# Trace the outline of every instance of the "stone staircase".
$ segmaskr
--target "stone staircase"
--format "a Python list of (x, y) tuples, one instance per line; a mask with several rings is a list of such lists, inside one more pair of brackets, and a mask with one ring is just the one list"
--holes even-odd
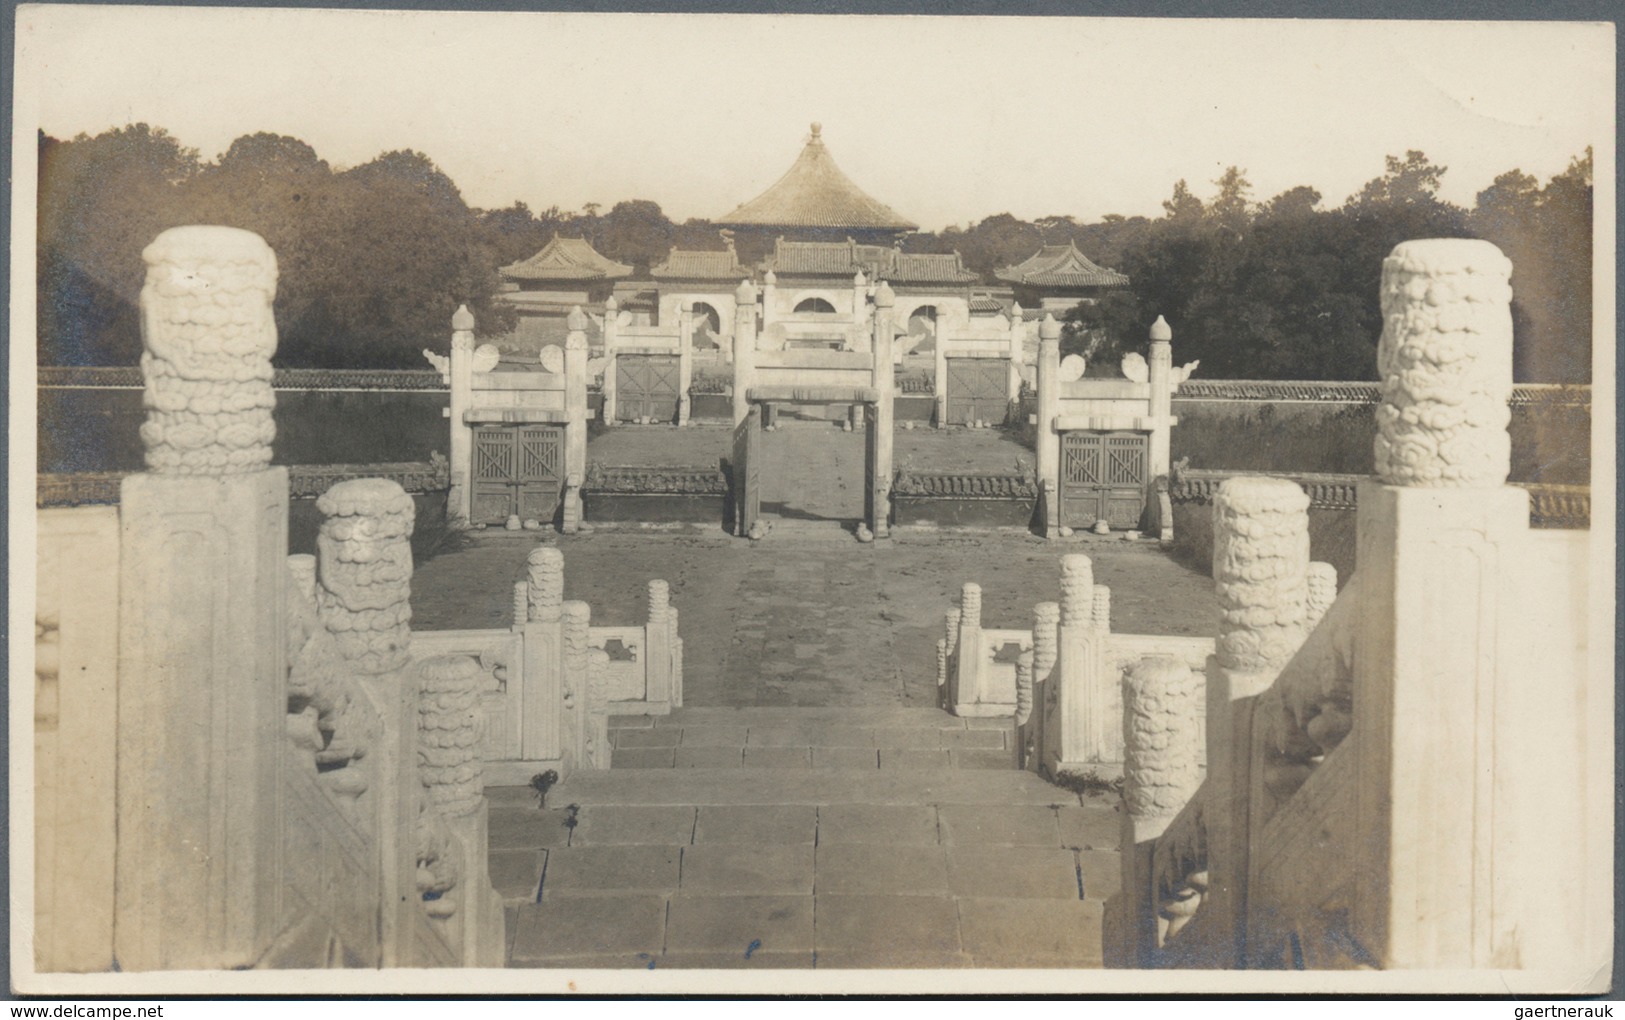
[(1119, 885), (1117, 798), (1075, 794), (1014, 768), (1009, 719), (965, 719), (923, 708), (687, 708), (656, 718), (613, 719), (614, 769), (573, 773), (547, 793), (545, 809), (528, 787), (491, 788), (491, 876), (508, 904), (509, 964), (516, 967), (762, 968), (1100, 967), (1102, 902)]

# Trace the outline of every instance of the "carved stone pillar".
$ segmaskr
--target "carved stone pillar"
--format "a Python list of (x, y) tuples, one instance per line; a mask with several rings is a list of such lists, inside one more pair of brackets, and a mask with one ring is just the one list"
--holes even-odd
[(1130, 669), (1122, 682), (1124, 761), (1124, 802), (1122, 851), (1121, 855), (1123, 910), (1119, 917), (1128, 930), (1118, 932), (1138, 966), (1150, 965), (1167, 922), (1158, 917), (1159, 891), (1155, 886), (1153, 863), (1156, 841), (1197, 791), (1201, 778), (1199, 762), (1199, 700), (1197, 679), (1186, 664), (1171, 656), (1146, 656)]
[(471, 814), (483, 803), (483, 762), (478, 754), (483, 719), (479, 706), (481, 673), (478, 662), (466, 656), (448, 655), (427, 659), (421, 664), (418, 697), (418, 768), (431, 805), (448, 818)]
[(1251, 811), (1253, 705), (1304, 640), (1307, 625), (1308, 497), (1296, 483), (1281, 479), (1238, 477), (1225, 481), (1215, 497), (1213, 572), (1221, 609), (1215, 664), (1207, 685), (1208, 757), (1210, 789), (1208, 818), (1212, 881), (1207, 908), (1215, 913), (1217, 929), (1230, 937), (1214, 943), (1220, 965), (1242, 962)]
[(1337, 597), (1337, 573), (1335, 567), (1328, 563), (1320, 562), (1311, 562), (1307, 568), (1306, 591), (1306, 628), (1311, 630), (1318, 624)]
[(613, 294), (606, 299), (603, 320), (603, 350), (605, 361), (604, 373), (601, 386), (602, 402), (601, 409), (602, 423), (606, 428), (615, 425), (617, 418), (618, 359), (617, 349), (619, 330), (619, 302)]
[(561, 608), (562, 666), (562, 727), (566, 735), (562, 758), (566, 768), (589, 768), (586, 751), (589, 713), (589, 648), (590, 606), (582, 601), (568, 601)]
[(1171, 398), (1174, 387), (1172, 381), (1171, 329), (1160, 314), (1150, 329), (1148, 376), (1150, 395), (1149, 414), (1153, 421), (1148, 454), (1148, 480), (1169, 474), (1171, 463)]
[(946, 707), (956, 715), (974, 714), (981, 681), (981, 588), (974, 581), (963, 584), (956, 617), (953, 622), (957, 624), (951, 650), (953, 657), (950, 667), (946, 696)]
[(676, 424), (680, 426), (688, 424), (691, 412), (692, 359), (693, 345), (692, 341), (693, 325), (693, 299), (683, 298), (679, 315), (678, 338), (679, 376), (678, 387), (678, 415)]
[(893, 311), (895, 300), (892, 289), (882, 280), (875, 290), (873, 324), (873, 384), (877, 395), (866, 441), (871, 451), (869, 526), (876, 540), (889, 536), (890, 492), (892, 481), (894, 403), (895, 399), (895, 374), (893, 354)]
[(324, 515), (317, 539), (320, 572), (316, 606), (323, 626), (333, 635), (348, 668), (356, 674), (378, 675), (402, 668), (410, 659), (410, 583), (413, 569), (410, 542), (416, 505), (397, 482), (385, 479), (356, 479), (336, 484), (317, 500), (317, 510)]
[(565, 483), (561, 512), (561, 530), (573, 534), (580, 526), (583, 510), (580, 490), (586, 469), (587, 422), (588, 418), (586, 365), (588, 354), (586, 330), (589, 320), (577, 305), (566, 319), (569, 329), (566, 338), (564, 356), (566, 384), (565, 405), (567, 419), (565, 445)]
[(280, 814), (278, 793), (286, 727), (287, 470), (269, 466), (273, 433), (270, 357), (277, 342), (271, 307), (277, 278), (275, 255), (256, 234), (224, 227), (183, 227), (163, 232), (143, 253), (148, 273), (140, 298), (147, 419), (140, 431), (151, 473), (130, 475), (122, 482), (120, 507), (117, 839), (114, 943), (118, 964), (125, 971), (171, 968), (222, 969), (254, 964), (278, 927)]
[(1060, 523), (1058, 502), (1060, 469), (1060, 436), (1055, 430), (1055, 419), (1059, 410), (1059, 346), (1060, 326), (1051, 315), (1046, 315), (1039, 328), (1040, 339), (1037, 372), (1037, 413), (1035, 458), (1043, 503), (1043, 530), (1046, 538), (1058, 538)]
[(1114, 689), (1117, 677), (1108, 675), (1105, 657), (1107, 630), (1095, 623), (1096, 592), (1090, 559), (1082, 554), (1068, 554), (1062, 558), (1061, 595), (1057, 663), (1048, 684), (1055, 686), (1051, 699), (1057, 711), (1046, 713), (1043, 740), (1044, 766), (1051, 772), (1086, 770), (1104, 764), (1116, 765), (1121, 759), (1118, 710), (1119, 696)]
[(674, 630), (672, 625), (668, 583), (655, 578), (647, 583), (647, 616), (645, 638), (645, 699), (651, 706), (672, 705), (674, 648)]
[(749, 413), (748, 389), (754, 384), (757, 340), (756, 336), (757, 292), (753, 283), (747, 279), (740, 284), (736, 291), (736, 318), (734, 344), (733, 392), (732, 397), (733, 423), (736, 427)]
[(539, 546), (527, 556), (526, 596), (527, 602), (524, 629), (524, 688), (520, 692), (520, 746), (523, 760), (537, 762), (556, 761), (561, 758), (565, 732), (563, 728), (563, 651), (561, 629), (564, 562), (561, 551), (553, 546)]
[(448, 460), (449, 479), (448, 516), (457, 521), (469, 523), (472, 513), (472, 459), (473, 429), (465, 420), (465, 414), (472, 406), (472, 357), (475, 344), (474, 331), (476, 322), (466, 306), (460, 306), (452, 319), (452, 334), (449, 357), (449, 418), (450, 430)]
[(1043, 757), (1042, 743), (1049, 706), (1053, 699), (1053, 675), (1058, 656), (1058, 638), (1060, 615), (1060, 604), (1056, 602), (1044, 602), (1034, 606), (1033, 647), (1033, 685), (1034, 691), (1033, 714), (1023, 725), (1018, 725), (1018, 746), (1021, 752), (1020, 764), (1022, 768), (1035, 770), (1042, 767)]

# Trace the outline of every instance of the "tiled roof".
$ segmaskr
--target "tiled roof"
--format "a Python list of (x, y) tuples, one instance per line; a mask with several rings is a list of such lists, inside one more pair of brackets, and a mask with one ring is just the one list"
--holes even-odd
[(585, 239), (568, 239), (555, 236), (542, 250), (528, 259), (503, 267), (499, 271), (505, 278), (532, 280), (592, 280), (620, 278), (632, 274), (633, 268), (601, 256)]
[(652, 267), (650, 271), (651, 276), (658, 279), (721, 279), (739, 281), (751, 275), (737, 260), (736, 252), (731, 249), (724, 251), (710, 251), (682, 250), (673, 248), (666, 260)]
[(969, 303), (969, 309), (972, 314), (1003, 314), (1006, 309), (1005, 304), (995, 298), (985, 295), (973, 295)]
[(918, 226), (863, 192), (837, 166), (821, 140), (819, 125), (813, 124), (811, 137), (794, 164), (772, 187), (716, 221), (728, 225), (913, 230)]
[(887, 265), (895, 252), (889, 247), (857, 244), (850, 240), (843, 242), (821, 242), (787, 241), (782, 238), (776, 239), (774, 252), (763, 261), (763, 268), (778, 274), (837, 275), (850, 277), (860, 270), (870, 274)]
[(1093, 263), (1070, 243), (1064, 245), (1044, 246), (1035, 254), (1019, 264), (997, 270), (996, 277), (1007, 282), (1039, 286), (1073, 287), (1092, 286), (1122, 286), (1129, 283), (1128, 277), (1113, 270), (1103, 268)]
[(958, 252), (947, 254), (922, 254), (894, 252), (890, 265), (882, 269), (880, 274), (883, 279), (894, 282), (945, 283), (968, 283), (978, 280), (978, 274), (966, 269)]

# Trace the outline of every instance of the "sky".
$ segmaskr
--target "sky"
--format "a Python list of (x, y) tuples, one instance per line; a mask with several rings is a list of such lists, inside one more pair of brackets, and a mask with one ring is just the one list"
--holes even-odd
[(18, 8), (17, 136), (36, 125), (57, 138), (142, 122), (161, 127), (211, 160), (240, 135), (266, 130), (303, 139), (334, 166), (352, 166), (402, 147), (429, 154), (476, 207), (578, 208), (633, 198), (654, 199), (673, 220), (719, 217), (771, 185), (793, 162), (816, 120), (835, 161), (863, 189), (930, 231), (1007, 211), (1025, 220), (1055, 214), (1091, 221), (1109, 213), (1156, 216), (1179, 178), (1205, 198), (1226, 166), (1243, 167), (1259, 200), (1307, 183), (1333, 207), (1384, 170), (1384, 156), (1418, 148), (1447, 168), (1442, 195), (1462, 205), (1511, 167), (1547, 179), (1590, 145), (1597, 147), (1599, 177), (1612, 172), (1614, 56), (1611, 26), (1575, 23), (1313, 21), (317, 11), (45, 5)]

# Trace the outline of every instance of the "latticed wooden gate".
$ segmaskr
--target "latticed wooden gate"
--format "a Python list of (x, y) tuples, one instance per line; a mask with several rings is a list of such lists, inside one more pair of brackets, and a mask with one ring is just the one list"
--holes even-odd
[(1146, 433), (1070, 431), (1062, 435), (1060, 522), (1065, 527), (1087, 528), (1103, 518), (1116, 530), (1139, 528), (1144, 508), (1148, 437)]
[(736, 427), (733, 440), (732, 476), (734, 508), (735, 534), (746, 537), (759, 516), (760, 508), (760, 466), (759, 447), (761, 431), (761, 408), (753, 405), (748, 414)]
[(489, 426), (476, 428), (474, 438), (474, 480), (472, 496), (471, 523), (503, 523), (511, 515), (517, 515), (523, 520), (534, 519), (545, 523), (552, 520), (561, 493), (564, 444), (564, 429), (558, 426), (524, 425), (520, 426)]
[(977, 421), (1003, 424), (1008, 412), (1008, 392), (1009, 362), (1002, 358), (952, 358), (947, 360), (946, 409), (948, 424), (965, 424)]
[(675, 355), (644, 355), (623, 354), (616, 357), (616, 418), (623, 421), (635, 421), (645, 418), (657, 422), (675, 422), (678, 412), (679, 386), (679, 358)]

